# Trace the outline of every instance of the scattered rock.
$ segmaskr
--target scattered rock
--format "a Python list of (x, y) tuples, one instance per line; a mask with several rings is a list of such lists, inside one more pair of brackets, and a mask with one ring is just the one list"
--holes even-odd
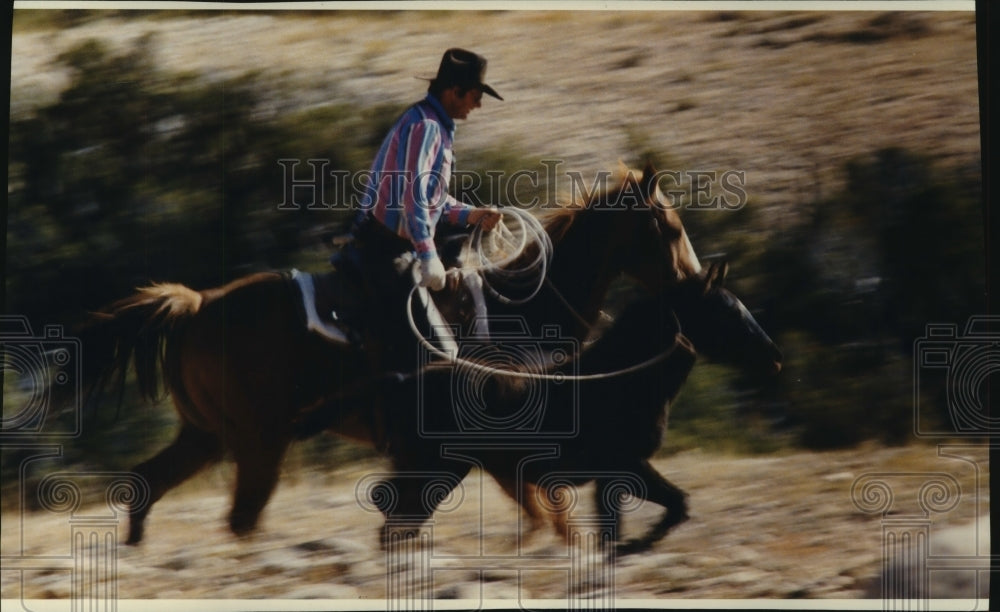
[(188, 569), (191, 564), (191, 560), (186, 557), (175, 557), (156, 565), (158, 568), (174, 571), (178, 571)]

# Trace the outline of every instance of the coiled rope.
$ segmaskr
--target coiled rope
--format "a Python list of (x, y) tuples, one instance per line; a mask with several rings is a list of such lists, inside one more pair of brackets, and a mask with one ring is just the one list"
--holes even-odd
[[(462, 267), (477, 270), (482, 278), (484, 289), (495, 299), (507, 305), (521, 305), (533, 299), (544, 285), (554, 250), (550, 237), (536, 217), (525, 211), (514, 207), (499, 208), (502, 215), (510, 220), (510, 225), (504, 217), (488, 235), (480, 225), (475, 226), (469, 238), (469, 248), (463, 253)], [(529, 289), (525, 297), (513, 297), (504, 294), (491, 283), (490, 278), (508, 288), (517, 288), (519, 292)], [(534, 258), (526, 261), (516, 267), (511, 267), (527, 250), (530, 245), (536, 245), (537, 251)]]

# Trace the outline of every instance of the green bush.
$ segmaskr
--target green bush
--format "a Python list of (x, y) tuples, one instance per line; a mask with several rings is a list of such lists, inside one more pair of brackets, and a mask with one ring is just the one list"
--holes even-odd
[[(696, 366), (673, 411), (666, 448), (686, 448), (704, 441), (708, 446), (753, 448), (755, 436), (780, 444), (793, 437), (796, 444), (811, 448), (836, 448), (871, 439), (897, 444), (913, 438), (913, 342), (924, 336), (927, 323), (955, 323), (961, 327), (969, 316), (985, 312), (985, 253), (978, 169), (946, 167), (928, 157), (892, 147), (856, 157), (845, 164), (846, 188), (826, 200), (803, 203), (796, 225), (778, 232), (769, 227), (752, 201), (738, 211), (681, 209), (682, 220), (699, 254), (718, 254), (731, 261), (730, 288), (743, 300), (786, 355), (782, 373), (774, 381), (746, 380), (727, 371)], [(948, 424), (942, 377), (928, 377), (920, 391), (930, 414), (920, 414), (930, 422)], [(662, 167), (685, 167), (639, 140), (635, 145)]]
[(816, 202), (798, 229), (778, 239), (762, 260), (767, 271), (761, 291), (770, 296), (772, 333), (781, 333), (788, 360), (783, 373), (783, 400), (788, 402), (790, 417), (801, 429), (801, 443), (811, 447), (841, 446), (872, 438), (897, 443), (909, 439), (913, 430), (913, 345), (924, 334), (927, 323), (963, 323), (972, 315), (984, 312), (985, 271), (978, 174), (975, 170), (943, 169), (926, 157), (898, 149), (885, 149), (852, 160), (845, 165), (846, 189), (828, 201)]
[(695, 366), (679, 395), (669, 408), (669, 418), (662, 453), (671, 453), (699, 448), (707, 451), (746, 454), (768, 453), (778, 451), (793, 442), (788, 432), (776, 429), (767, 415), (747, 410), (748, 398), (746, 392), (739, 387), (739, 373), (727, 366), (699, 361)]
[(11, 124), (7, 275), (10, 310), (44, 322), (63, 321), (130, 292), (136, 285), (168, 279), (199, 288), (218, 285), (250, 271), (288, 266), (303, 250), (317, 241), (317, 226), (342, 224), (347, 212), (279, 209), (286, 188), (281, 158), (326, 159), (330, 169), (356, 170), (374, 151), (372, 143), (386, 113), (378, 116), (335, 105), (282, 117), (265, 109), (260, 100), (275, 96), (264, 76), (252, 73), (216, 82), (193, 74), (168, 74), (157, 68), (153, 39), (146, 37), (122, 53), (113, 53), (99, 40), (86, 41), (59, 56), (56, 62), (70, 72), (70, 83), (56, 101)]

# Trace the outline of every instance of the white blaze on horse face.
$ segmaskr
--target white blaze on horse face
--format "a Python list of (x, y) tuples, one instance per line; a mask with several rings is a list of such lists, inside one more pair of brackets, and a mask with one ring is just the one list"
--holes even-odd
[[(673, 247), (674, 263), (679, 281), (689, 275), (693, 276), (702, 273), (702, 267), (691, 242), (678, 216), (673, 212), (676, 224), (680, 229), (680, 239)], [(654, 188), (654, 199), (662, 208), (665, 214), (669, 217), (675, 206), (663, 193), (657, 183)]]
[(699, 275), (702, 271), (702, 267), (693, 247), (685, 230), (682, 234), (681, 247), (685, 252), (685, 256), (692, 265), (692, 272)]

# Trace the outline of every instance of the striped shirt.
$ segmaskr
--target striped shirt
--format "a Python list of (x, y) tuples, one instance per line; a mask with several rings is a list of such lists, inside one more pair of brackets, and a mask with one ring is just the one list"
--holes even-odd
[(455, 124), (435, 97), (429, 93), (425, 99), (411, 106), (395, 123), (383, 141), (371, 168), (361, 203), (360, 219), (370, 213), (392, 231), (411, 241), (419, 258), (429, 259), (437, 255), (433, 240), (436, 224), (441, 220), (458, 225), (466, 224), (471, 207), (457, 200), (448, 193), (453, 161), (452, 145), (455, 131)]

